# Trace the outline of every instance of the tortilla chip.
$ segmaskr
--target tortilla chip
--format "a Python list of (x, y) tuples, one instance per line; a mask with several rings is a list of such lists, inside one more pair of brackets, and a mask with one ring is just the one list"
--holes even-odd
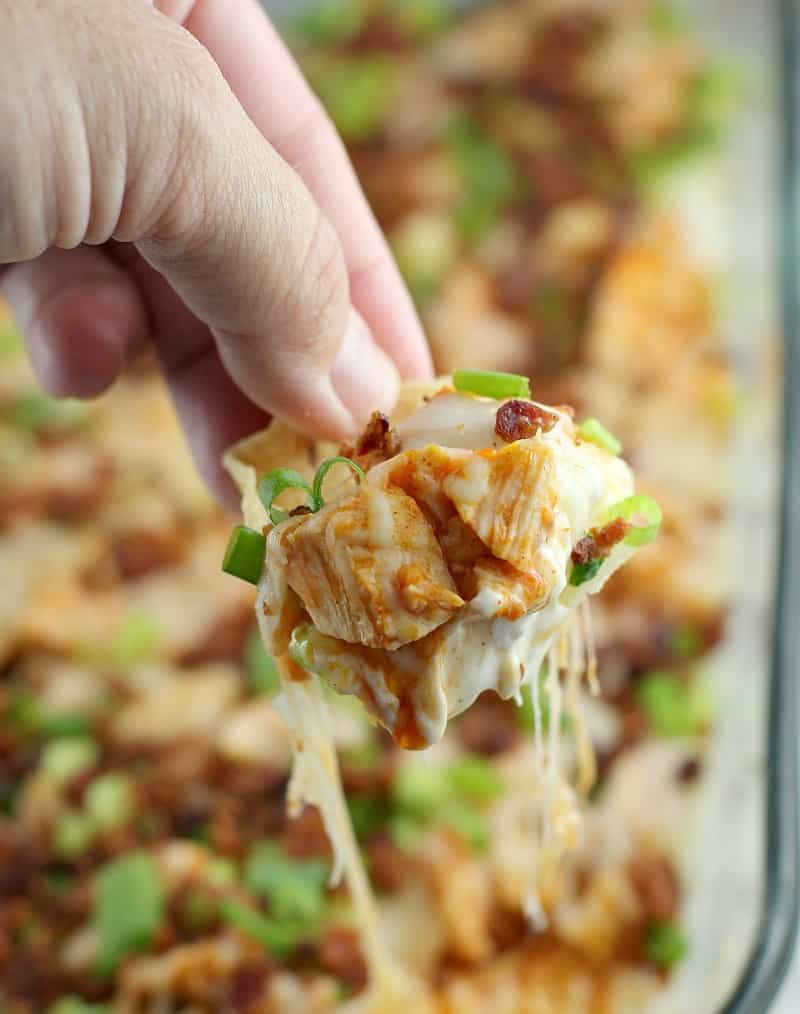
[[(223, 458), (223, 464), (242, 495), (242, 511), (246, 524), (259, 530), (270, 520), (257, 495), (257, 483), (262, 476), (276, 468), (292, 468), (310, 482), (320, 462), (338, 453), (338, 444), (326, 441), (319, 441), (298, 432), (282, 420), (274, 419), (267, 428), (243, 439), (228, 449)], [(410, 416), (422, 403), (425, 398), (434, 394), (450, 383), (450, 377), (441, 377), (431, 380), (407, 381), (402, 385), (397, 404), (392, 416), (394, 422)], [(289, 509), (304, 501), (303, 494), (289, 491), (280, 499)]]

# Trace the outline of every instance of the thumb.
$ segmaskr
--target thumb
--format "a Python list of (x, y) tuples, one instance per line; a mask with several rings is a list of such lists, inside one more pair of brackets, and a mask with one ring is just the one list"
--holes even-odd
[[(207, 52), (187, 37), (176, 50), (181, 71), (169, 145), (172, 173), (153, 209), (137, 216), (134, 202), (129, 221), (121, 221), (114, 238), (133, 241), (146, 261), (166, 278), (184, 302), (210, 329), (223, 363), (235, 382), (254, 403), (312, 433), (337, 439), (351, 433), (375, 408), (392, 409), (398, 390), (398, 371), (374, 340), (364, 320), (351, 308), (346, 263), (339, 238), (297, 174), (278, 155), (249, 120)], [(141, 143), (152, 154), (152, 123)], [(171, 349), (161, 349), (163, 359), (168, 363)]]

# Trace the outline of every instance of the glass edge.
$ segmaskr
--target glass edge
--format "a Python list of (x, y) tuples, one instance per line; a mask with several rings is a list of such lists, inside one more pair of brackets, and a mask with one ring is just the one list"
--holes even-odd
[(800, 251), (798, 209), (800, 177), (798, 116), (800, 112), (800, 69), (795, 56), (800, 39), (800, 28), (793, 0), (772, 0), (775, 62), (780, 98), (781, 129), (779, 227), (778, 236), (781, 271), (781, 321), (783, 341), (782, 489), (780, 494), (779, 557), (775, 586), (771, 674), (768, 713), (765, 808), (764, 886), (759, 930), (749, 959), (733, 993), (719, 1014), (765, 1014), (781, 986), (792, 959), (797, 936), (800, 883), (800, 849), (798, 841), (798, 708), (796, 653), (800, 639), (797, 620), (800, 615), (800, 493), (800, 405), (796, 397), (800, 373), (800, 288), (796, 274)]

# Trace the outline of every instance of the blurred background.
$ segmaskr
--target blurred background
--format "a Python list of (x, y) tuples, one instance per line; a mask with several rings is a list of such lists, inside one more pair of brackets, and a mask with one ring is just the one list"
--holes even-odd
[[(742, 66), (717, 54), (680, 6), (655, 0), (507, 0), (479, 5), (467, 16), (440, 0), (342, 0), (319, 4), (268, 3), (340, 132), (421, 313), (439, 370), (490, 368), (527, 374), (537, 400), (575, 405), (579, 416), (596, 416), (620, 438), (642, 488), (658, 498), (666, 514), (662, 536), (611, 583), (594, 613), (604, 696), (585, 700), (599, 761), (599, 780), (587, 803), (587, 834), (558, 881), (549, 931), (532, 940), (524, 921), (513, 830), (529, 775), (532, 708), (486, 697), (452, 727), (445, 745), (424, 759), (401, 757), (351, 702), (331, 701), (353, 818), (396, 950), (433, 986), (437, 1011), (573, 1012), (644, 1012), (680, 974), (693, 975), (695, 1005), (670, 1008), (704, 1014), (730, 986), (757, 919), (758, 830), (751, 768), (737, 788), (741, 820), (756, 822), (744, 857), (730, 840), (741, 878), (733, 927), (739, 947), (710, 986), (713, 935), (693, 933), (687, 849), (713, 758), (720, 695), (714, 691), (731, 603), (732, 462), (744, 413), (768, 396), (774, 349), (769, 310), (738, 346), (724, 310), (733, 222), (718, 169), (732, 127), (743, 117)], [(48, 399), (36, 389), (12, 320), (0, 307), (0, 1007), (5, 1012), (177, 1011), (322, 1012), (350, 1002), (364, 988), (365, 966), (345, 891), (325, 889), (330, 853), (314, 808), (289, 822), (283, 810), (290, 744), (271, 703), (278, 679), (254, 632), (252, 589), (219, 572), (230, 523), (211, 502), (197, 478), (153, 364), (146, 355), (112, 393), (90, 404)], [(740, 748), (735, 773), (761, 755), (757, 714), (765, 682), (731, 728)], [(755, 679), (763, 662), (750, 642), (735, 648)], [(753, 597), (767, 598), (759, 557), (752, 565)], [(571, 729), (563, 728), (564, 750), (574, 752)]]

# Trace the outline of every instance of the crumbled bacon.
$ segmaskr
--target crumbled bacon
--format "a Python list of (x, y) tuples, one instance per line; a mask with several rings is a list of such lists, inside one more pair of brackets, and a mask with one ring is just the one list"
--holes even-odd
[(414, 861), (409, 855), (400, 849), (388, 835), (381, 835), (370, 839), (365, 848), (373, 882), (381, 890), (392, 892), (399, 889), (410, 880), (414, 872)]
[(648, 919), (656, 921), (665, 921), (673, 918), (676, 913), (680, 899), (680, 885), (674, 869), (669, 860), (662, 856), (653, 857), (638, 856), (628, 866), (628, 875), (631, 883), (639, 898)]
[(616, 544), (624, 539), (631, 527), (623, 518), (617, 517), (602, 527), (593, 529), (576, 543), (571, 555), (572, 562), (577, 565), (583, 565), (598, 559), (605, 558)]
[(341, 453), (345, 456), (354, 460), (366, 469), (392, 457), (400, 452), (400, 444), (387, 416), (377, 411), (372, 414), (365, 428), (352, 447), (343, 447)]
[(323, 936), (319, 946), (319, 961), (323, 968), (355, 990), (363, 989), (367, 980), (366, 966), (361, 952), (358, 932), (347, 927), (331, 927)]
[(501, 405), (496, 415), (495, 432), (502, 439), (507, 442), (511, 442), (531, 437), (539, 431), (547, 432), (552, 429), (558, 419), (556, 415), (541, 408), (531, 402), (519, 399), (512, 399)]

